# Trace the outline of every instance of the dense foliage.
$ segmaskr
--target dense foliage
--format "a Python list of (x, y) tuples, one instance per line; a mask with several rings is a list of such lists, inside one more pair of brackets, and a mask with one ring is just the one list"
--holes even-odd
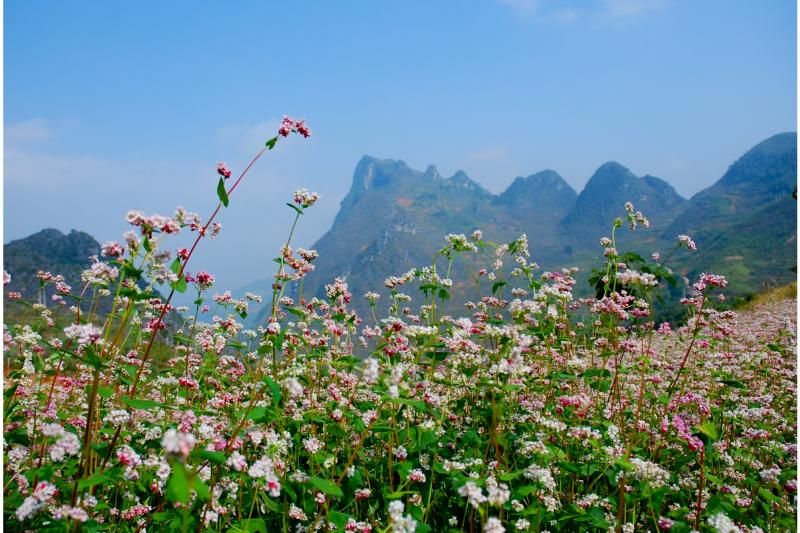
[[(723, 276), (703, 273), (682, 299), (689, 320), (680, 329), (651, 321), (658, 289), (672, 276), (666, 258), (627, 255), (617, 250), (616, 231), (645, 229), (649, 221), (629, 203), (602, 243), (605, 261), (595, 275), (596, 298), (573, 299), (574, 271), (540, 272), (531, 260), (525, 235), (505, 245), (484, 241), (481, 233), (448, 236), (434, 264), (386, 280), (384, 291), (353, 296), (343, 278), (326, 285), (326, 298), (304, 298), (301, 285), (318, 254), (292, 245), (295, 225), (318, 198), (300, 189), (289, 204), (295, 219), (279, 258), (265, 323), (256, 332), (242, 327), (252, 294), (241, 300), (213, 291), (214, 275), (186, 269), (195, 248), (171, 250), (170, 234), (196, 232), (195, 246), (220, 230), (215, 221), (248, 170), (228, 187), (231, 171), (220, 163), (217, 210), (205, 221), (182, 209), (170, 217), (131, 212), (125, 242), (103, 245), (105, 257), (84, 273), (81, 291), (66, 286), (56, 274), (40, 272), (41, 285), (52, 285), (58, 295), (45, 304), (32, 304), (33, 319), (4, 327), (4, 526), (10, 531), (489, 531), (774, 531), (795, 529), (797, 475), (794, 310), (781, 303), (742, 315), (713, 309), (727, 283)], [(460, 318), (441, 313), (455, 282), (450, 277), (454, 263), (473, 253), (486, 265), (465, 281), (476, 294)], [(196, 291), (197, 297), (162, 361), (152, 354), (175, 292)], [(290, 133), (310, 134), (304, 123), (287, 118), (265, 152)], [(353, 297), (367, 299), (372, 313), (361, 318), (349, 309)], [(103, 298), (113, 303), (108, 315), (94, 312)], [(684, 234), (675, 246), (691, 250), (695, 243)]]

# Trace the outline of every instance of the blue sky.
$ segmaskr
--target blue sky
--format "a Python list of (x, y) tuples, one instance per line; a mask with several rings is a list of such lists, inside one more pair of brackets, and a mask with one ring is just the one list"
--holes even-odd
[(274, 132), (283, 113), (306, 118), (315, 133), (311, 140), (291, 139), (259, 163), (221, 218), (224, 228), (218, 240), (205, 244), (193, 265), (214, 271), (222, 287), (235, 288), (271, 274), (271, 260), (288, 230), (290, 214), (284, 204), (294, 189), (308, 186), (324, 198), (304, 219), (297, 244), (308, 247), (328, 229), (349, 186), (355, 164), (362, 155), (401, 159), (420, 170), (433, 162), (446, 177), (461, 169), (493, 192), (500, 192), (517, 177), (552, 167), (579, 191), (600, 163), (616, 159), (636, 173), (661, 176), (687, 197), (712, 184), (746, 150), (774, 133), (796, 130), (796, 4), (790, 0), (759, 2), (652, 0), (460, 0), (384, 2), (327, 1), (283, 2), (142, 1), (134, 2), (7, 0), (4, 7), (4, 243), (47, 227), (85, 230), (101, 241), (116, 239), (125, 231), (124, 214), (130, 209), (169, 213), (179, 204), (204, 216), (215, 206), (216, 162), (222, 160), (239, 170)]

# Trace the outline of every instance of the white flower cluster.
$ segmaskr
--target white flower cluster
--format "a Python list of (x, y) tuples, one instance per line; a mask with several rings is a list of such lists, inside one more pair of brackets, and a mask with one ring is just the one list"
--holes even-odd
[(403, 515), (404, 505), (400, 500), (394, 500), (389, 505), (389, 514), (391, 519), (392, 533), (412, 533), (416, 530), (417, 522), (409, 515)]
[(658, 285), (658, 281), (653, 274), (645, 273), (641, 273), (635, 270), (626, 270), (617, 274), (617, 281), (623, 284), (628, 285), (637, 284), (646, 287), (653, 287)]
[(487, 496), (483, 494), (482, 489), (476, 485), (473, 481), (469, 481), (458, 490), (458, 494), (463, 497), (467, 498), (469, 504), (473, 506), (473, 508), (478, 509), (481, 504), (487, 501)]
[(556, 483), (549, 468), (539, 466), (535, 464), (531, 464), (524, 472), (524, 477), (537, 481), (544, 486), (547, 491), (552, 492), (556, 489)]
[(64, 430), (63, 427), (56, 423), (51, 424), (44, 424), (41, 431), (44, 436), (53, 437), (58, 437), (58, 439), (50, 448), (50, 456), (53, 461), (62, 461), (67, 456), (76, 456), (80, 452), (81, 444), (79, 437), (73, 433)]
[(670, 473), (656, 464), (636, 457), (632, 457), (629, 462), (633, 465), (633, 475), (636, 480), (648, 482), (654, 488), (662, 487), (669, 482)]
[(722, 512), (720, 512), (708, 518), (708, 524), (718, 532), (721, 533), (741, 533), (742, 530), (728, 517)]

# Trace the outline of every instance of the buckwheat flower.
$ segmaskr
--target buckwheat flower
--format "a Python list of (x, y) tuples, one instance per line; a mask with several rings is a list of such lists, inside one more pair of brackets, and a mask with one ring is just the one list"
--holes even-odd
[(74, 520), (78, 522), (84, 522), (88, 520), (89, 516), (85, 510), (79, 507), (71, 507), (67, 505), (62, 505), (61, 507), (54, 509), (52, 514), (54, 519), (59, 520), (65, 518)]
[(274, 461), (270, 458), (265, 456), (253, 463), (248, 470), (248, 475), (255, 478), (266, 478), (274, 475)]
[(39, 500), (35, 497), (29, 495), (15, 512), (18, 521), (23, 521), (36, 515), (43, 507), (44, 503)]
[(718, 513), (708, 518), (708, 523), (711, 527), (715, 528), (718, 533), (741, 533), (742, 530), (736, 526), (734, 522), (722, 512), (718, 512)]
[(410, 471), (408, 478), (411, 482), (416, 482), (423, 483), (426, 481), (426, 477), (423, 471), (419, 469), (414, 469)]
[(377, 382), (380, 371), (378, 360), (373, 357), (371, 357), (364, 362), (364, 369), (361, 376), (365, 383), (373, 383)]
[(761, 479), (766, 483), (773, 483), (777, 482), (781, 473), (781, 469), (773, 466), (772, 468), (766, 469), (759, 472)]
[(9, 273), (5, 270), (3, 270), (3, 285), (6, 286), (11, 283), (11, 277)]
[(125, 424), (130, 420), (131, 416), (129, 412), (124, 410), (112, 410), (103, 419), (104, 422), (112, 425), (117, 426)]
[(479, 241), (483, 238), (483, 234), (481, 230), (476, 230), (472, 233), (471, 237), (473, 241)]
[(528, 467), (524, 473), (524, 477), (537, 481), (543, 485), (550, 492), (554, 491), (556, 487), (555, 481), (549, 468), (540, 467), (535, 464), (533, 464)]
[(95, 260), (89, 269), (82, 271), (81, 278), (84, 283), (106, 285), (113, 281), (117, 278), (119, 273), (118, 269), (98, 260), (95, 255)]
[(362, 414), (361, 418), (363, 423), (368, 426), (373, 422), (378, 419), (378, 415), (376, 410), (368, 410)]
[(215, 277), (211, 274), (204, 271), (200, 271), (193, 277), (195, 285), (201, 290), (205, 290), (209, 288), (213, 285), (215, 281)]
[(286, 138), (292, 131), (295, 125), (295, 121), (288, 116), (284, 116), (278, 130), (278, 134)]
[(304, 521), (308, 519), (304, 511), (298, 507), (296, 505), (292, 504), (288, 513), (289, 517), (295, 520)]
[(39, 482), (34, 491), (33, 496), (42, 502), (47, 502), (56, 497), (58, 493), (58, 488), (54, 485), (46, 481)]
[(162, 446), (167, 453), (176, 455), (183, 458), (188, 456), (195, 444), (195, 437), (190, 433), (179, 432), (171, 428), (164, 435), (161, 442)]
[(280, 492), (281, 486), (279, 481), (277, 477), (273, 474), (266, 476), (266, 486), (269, 493), (274, 499), (280, 497)]
[(324, 443), (315, 437), (312, 436), (305, 439), (303, 441), (304, 448), (310, 453), (313, 454), (320, 450), (324, 447)]
[(295, 122), (295, 128), (296, 132), (305, 138), (311, 137), (311, 130), (306, 126), (305, 121), (301, 119)]
[(494, 517), (490, 517), (485, 524), (483, 529), (484, 533), (504, 533), (505, 529), (502, 524), (502, 523), (498, 518)]
[(499, 507), (505, 504), (509, 500), (511, 493), (507, 485), (503, 484), (493, 486), (489, 486), (487, 489), (488, 495), (487, 500), (490, 505)]
[(102, 334), (102, 330), (92, 324), (73, 324), (64, 328), (64, 333), (67, 338), (76, 339), (79, 345), (95, 344), (99, 340)]
[(526, 531), (530, 528), (530, 524), (531, 525), (529, 521), (525, 519), (520, 519), (515, 522), (514, 526), (517, 531)]
[(124, 253), (124, 247), (120, 244), (113, 241), (109, 241), (104, 244), (101, 249), (101, 254), (108, 257), (117, 258), (121, 257)]
[(648, 482), (654, 488), (662, 487), (669, 482), (670, 473), (656, 464), (636, 457), (631, 457), (630, 462), (633, 466), (633, 475), (636, 480)]
[(150, 512), (152, 508), (149, 505), (138, 504), (133, 506), (126, 509), (120, 513), (120, 518), (123, 520), (133, 520)]
[(666, 517), (661, 516), (658, 520), (657, 524), (659, 528), (659, 530), (670, 530), (674, 524), (674, 521)]
[(267, 326), (266, 331), (270, 334), (274, 335), (278, 335), (280, 332), (280, 328), (281, 330), (280, 324), (275, 320), (271, 320)]
[(80, 440), (77, 435), (65, 431), (55, 444), (50, 449), (51, 458), (55, 461), (61, 461), (66, 455), (70, 456), (74, 456), (79, 453), (81, 446)]
[(218, 222), (213, 222), (212, 227), (210, 235), (210, 239), (214, 239), (218, 236), (221, 231), (222, 227), (222, 224)]
[(310, 193), (307, 189), (304, 188), (294, 191), (294, 203), (295, 203), (305, 208), (314, 205), (320, 198), (318, 193), (314, 192)]
[(64, 429), (60, 424), (56, 423), (46, 423), (41, 426), (41, 430), (42, 435), (48, 437), (59, 436), (64, 434)]
[(304, 397), (304, 388), (296, 378), (290, 377), (285, 380), (284, 383), (287, 388), (289, 392), (290, 397), (295, 399)]
[(684, 246), (691, 251), (696, 251), (697, 249), (696, 244), (690, 236), (686, 235), (679, 235), (678, 238), (680, 245)]
[(468, 503), (476, 509), (483, 503), (487, 501), (487, 497), (482, 492), (481, 488), (476, 485), (473, 481), (469, 481), (458, 490), (458, 494), (468, 499)]
[(158, 467), (156, 471), (156, 475), (162, 482), (166, 481), (171, 473), (171, 468), (169, 464), (165, 462), (161, 462)]
[(227, 179), (231, 177), (231, 171), (226, 165), (224, 162), (219, 162), (217, 166), (217, 172), (222, 178)]

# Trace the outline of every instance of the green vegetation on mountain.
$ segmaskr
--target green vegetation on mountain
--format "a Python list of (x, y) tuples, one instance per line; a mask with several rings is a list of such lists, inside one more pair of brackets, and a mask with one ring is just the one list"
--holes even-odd
[[(796, 271), (796, 203), (791, 196), (796, 184), (796, 134), (788, 133), (774, 136), (747, 152), (718, 182), (686, 201), (664, 180), (651, 176), (637, 177), (620, 163), (608, 162), (599, 167), (579, 195), (552, 169), (516, 179), (504, 193), (494, 196), (460, 171), (450, 178), (443, 178), (432, 165), (424, 173), (410, 168), (402, 161), (364, 157), (355, 168), (352, 185), (331, 228), (314, 246), (320, 254), (315, 271), (305, 279), (302, 297), (320, 296), (335, 275), (346, 278), (354, 294), (355, 308), (365, 314), (368, 306), (362, 295), (383, 286), (385, 278), (430, 264), (448, 233), (469, 233), (480, 228), (487, 240), (507, 243), (526, 232), (533, 260), (545, 270), (570, 265), (579, 266), (577, 294), (588, 294), (592, 288), (586, 283), (590, 269), (601, 262), (602, 250), (597, 244), (600, 237), (609, 235), (611, 225), (628, 200), (651, 220), (651, 228), (617, 233), (619, 247), (647, 257), (653, 252), (669, 253), (680, 234), (691, 234), (700, 248), (690, 256), (683, 251), (673, 264), (682, 264), (678, 274), (682, 285), (665, 290), (674, 302), (685, 293), (686, 284), (705, 270), (729, 277), (728, 296), (743, 298), (772, 286), (792, 281)], [(481, 265), (477, 262), (454, 264), (453, 279), (470, 279)], [(471, 287), (455, 286), (450, 304), (453, 309), (471, 297)], [(259, 313), (253, 313), (252, 325), (259, 323)]]

